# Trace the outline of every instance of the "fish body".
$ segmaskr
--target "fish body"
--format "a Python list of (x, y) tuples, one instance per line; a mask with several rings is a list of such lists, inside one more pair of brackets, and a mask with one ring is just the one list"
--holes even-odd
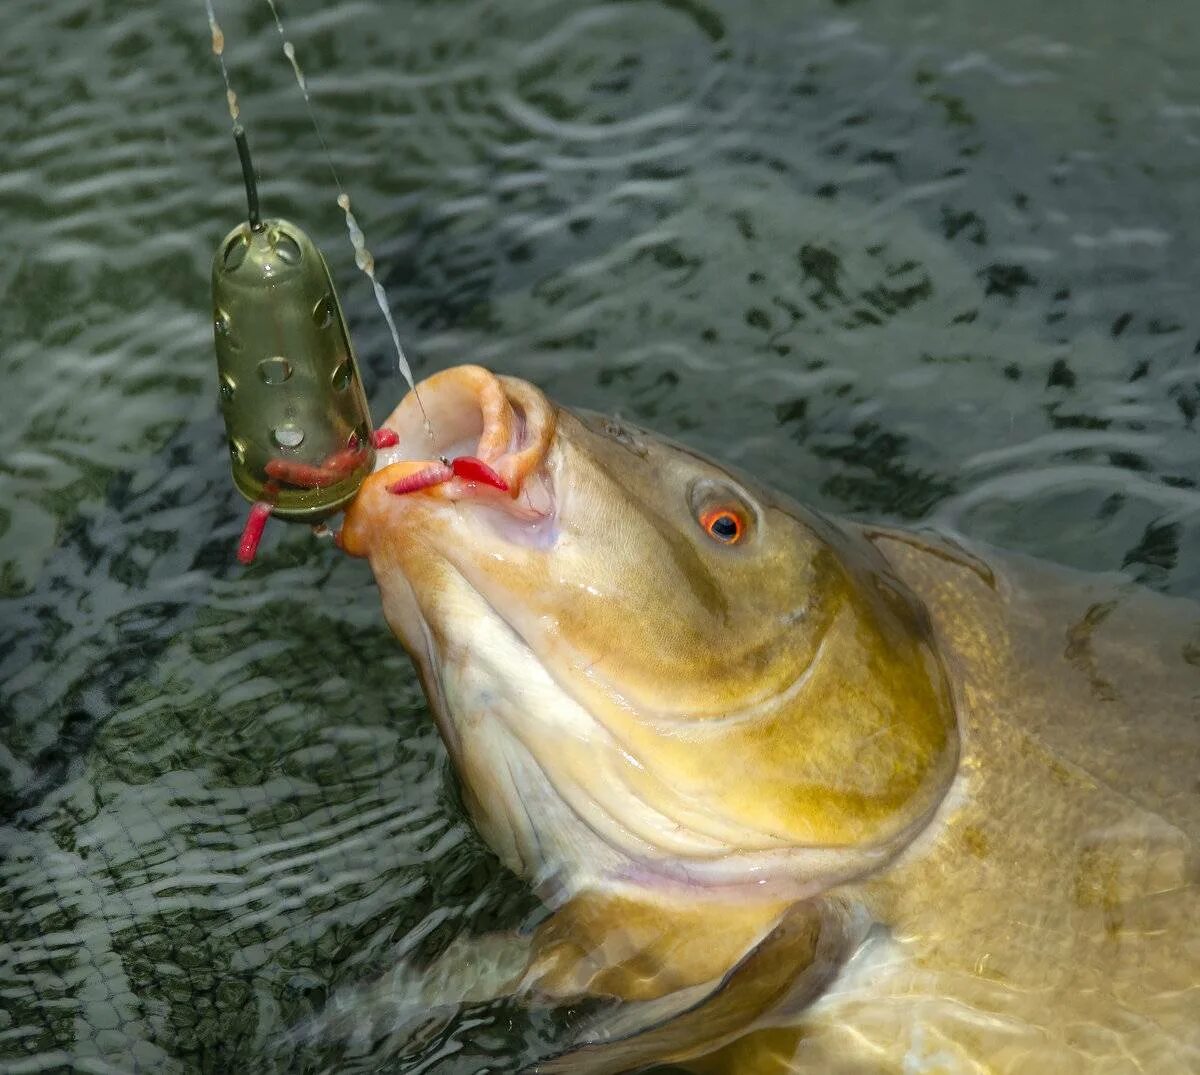
[[(507, 866), (528, 879), (554, 911), (530, 938), (514, 938), (492, 989), (546, 1002), (598, 995), (620, 1002), (542, 1071), (618, 1072), (665, 1060), (702, 1071), (1200, 1071), (1200, 887), (1200, 616), (1193, 604), (967, 547), (947, 539), (831, 521), (685, 448), (613, 420), (556, 407), (532, 384), (464, 366), (428, 378), (420, 392), (439, 442), (431, 445), (412, 395), (385, 424), (398, 435), (348, 511), (340, 543), (371, 562), (387, 620), (414, 660), (477, 828)], [(439, 456), (477, 456), (506, 488), (459, 478), (403, 496), (388, 491)]]

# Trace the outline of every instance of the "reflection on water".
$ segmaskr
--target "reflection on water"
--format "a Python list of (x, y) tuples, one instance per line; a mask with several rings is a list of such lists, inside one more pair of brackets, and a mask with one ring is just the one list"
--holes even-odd
[[(1152, 25), (1129, 5), (937, 2), (682, 3), (461, 3), (296, 5), (291, 25), (346, 182), (369, 233), (417, 373), (468, 359), (536, 380), (560, 400), (625, 415), (733, 461), (808, 502), (836, 511), (941, 526), (1088, 569), (1120, 569), (1168, 593), (1200, 594), (1200, 496), (1195, 487), (1200, 368), (1195, 221), (1200, 220), (1200, 86), (1193, 51), (1200, 11), (1181, 0), (1158, 6)], [(462, 930), (521, 923), (538, 912), (465, 826), (408, 663), (385, 632), (367, 572), (301, 532), (276, 528), (253, 572), (231, 562), (242, 510), (230, 487), (216, 400), (207, 302), (209, 253), (240, 212), (240, 185), (201, 5), (15, 0), (0, 50), (5, 234), (0, 321), (5, 387), (0, 439), (0, 878), (0, 1055), (10, 1070), (43, 1070), (86, 1056), (89, 1070), (227, 1069), (262, 1057), (276, 1034), (319, 1008), (332, 989), (368, 979), (403, 953), (434, 953)], [(220, 11), (270, 213), (294, 216), (319, 237), (341, 283), (377, 417), (401, 393), (384, 327), (349, 256), (325, 171), (264, 5)], [(562, 1017), (491, 1004), (443, 1015), (386, 1047), (412, 1071), (509, 1070), (563, 1033)], [(296, 1062), (357, 1064), (328, 1047)]]

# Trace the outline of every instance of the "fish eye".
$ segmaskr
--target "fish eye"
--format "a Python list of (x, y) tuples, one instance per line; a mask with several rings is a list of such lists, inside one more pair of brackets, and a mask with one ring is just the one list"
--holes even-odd
[(746, 542), (756, 534), (759, 521), (759, 512), (752, 499), (737, 486), (730, 482), (701, 477), (692, 483), (688, 492), (688, 501), (692, 517), (701, 527), (709, 539), (723, 545), (734, 545)]
[(744, 519), (739, 513), (729, 508), (720, 507), (705, 511), (700, 517), (700, 524), (711, 537), (724, 544), (734, 544), (742, 538), (746, 528)]

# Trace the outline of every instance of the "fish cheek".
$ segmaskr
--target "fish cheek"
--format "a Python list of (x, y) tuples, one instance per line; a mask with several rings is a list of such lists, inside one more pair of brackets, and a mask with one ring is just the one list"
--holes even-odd
[(799, 698), (788, 723), (794, 735), (796, 809), (806, 813), (821, 842), (851, 845), (885, 841), (928, 816), (951, 782), (958, 758), (958, 719), (947, 673), (938, 654), (930, 618), (923, 604), (891, 574), (889, 565), (847, 531), (831, 528), (814, 558), (825, 615), (820, 644), (821, 657), (803, 698)]
[(853, 642), (844, 647), (830, 670), (826, 713), (837, 718), (831, 722), (829, 751), (844, 764), (840, 771), (830, 769), (822, 796), (824, 812), (833, 834), (840, 830), (845, 841), (885, 839), (924, 817), (940, 798), (952, 777), (957, 755), (956, 716), (946, 674), (929, 642), (915, 624), (898, 621), (875, 607), (866, 614), (857, 609)]
[(822, 620), (811, 625), (818, 653), (799, 693), (775, 714), (741, 728), (731, 728), (721, 754), (742, 761), (726, 788), (726, 806), (760, 831), (787, 835), (799, 845), (877, 847), (919, 823), (940, 799), (952, 776), (957, 756), (956, 719), (946, 677), (927, 639), (880, 605), (877, 595), (865, 593), (845, 578), (832, 580), (821, 600)]

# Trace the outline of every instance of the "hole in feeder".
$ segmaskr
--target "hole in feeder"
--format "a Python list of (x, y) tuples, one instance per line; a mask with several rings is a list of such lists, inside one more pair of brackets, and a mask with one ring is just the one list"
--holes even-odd
[(339, 391), (344, 391), (351, 383), (353, 376), (353, 367), (349, 361), (344, 361), (337, 366), (334, 371), (332, 377), (332, 384), (335, 389)]
[(332, 295), (326, 294), (313, 308), (312, 315), (314, 322), (318, 328), (323, 329), (327, 328), (333, 323), (335, 311), (335, 301)]
[(223, 264), (226, 271), (234, 271), (241, 265), (246, 255), (249, 246), (249, 242), (244, 232), (240, 232), (232, 238), (226, 246), (223, 255)]
[(302, 252), (300, 246), (289, 234), (277, 229), (272, 236), (275, 253), (281, 261), (288, 265), (298, 265), (302, 259)]
[(286, 357), (276, 356), (258, 362), (258, 371), (261, 378), (266, 384), (282, 384), (292, 376), (292, 368)]
[(273, 438), (279, 447), (287, 449), (295, 449), (301, 445), (305, 435), (303, 430), (293, 425), (277, 426), (273, 431)]

